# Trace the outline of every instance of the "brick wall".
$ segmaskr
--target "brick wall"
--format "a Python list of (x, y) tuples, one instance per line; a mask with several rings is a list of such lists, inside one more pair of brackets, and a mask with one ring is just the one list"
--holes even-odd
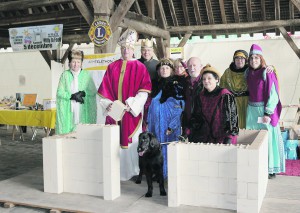
[(77, 132), (66, 135), (59, 135), (48, 137), (43, 139), (43, 159), (44, 181), (44, 192), (59, 193), (66, 192), (92, 195), (97, 196), (104, 196), (104, 200), (112, 200), (120, 196), (120, 170), (119, 147), (119, 127), (112, 125), (108, 126), (100, 125), (84, 125), (80, 124), (77, 128)]
[(181, 204), (197, 206), (204, 206), (225, 209), (237, 210), (239, 212), (259, 212), (266, 190), (268, 178), (268, 151), (267, 147), (268, 143), (267, 131), (241, 130), (237, 146), (233, 145), (221, 145), (197, 143), (173, 143), (168, 146), (168, 167), (169, 172), (168, 177), (168, 205), (173, 207)]

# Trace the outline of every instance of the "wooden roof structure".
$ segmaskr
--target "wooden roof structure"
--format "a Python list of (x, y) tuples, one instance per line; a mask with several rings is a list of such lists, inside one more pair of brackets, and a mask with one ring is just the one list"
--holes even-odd
[[(273, 32), (278, 35), (281, 33), (293, 49), (300, 59), (300, 51), (291, 38), (288, 32), (292, 34), (296, 31), (300, 31), (300, 0), (0, 0), (0, 48), (5, 48), (10, 47), (8, 29), (19, 27), (44, 25), (53, 24), (63, 24), (63, 44), (70, 44), (69, 50), (76, 43), (87, 43), (91, 42), (88, 36), (90, 26), (94, 19), (100, 17), (109, 21), (113, 33), (113, 37), (105, 47), (95, 47), (95, 53), (106, 52), (114, 52), (117, 41), (122, 31), (129, 27), (137, 30), (141, 38), (148, 37), (155, 37), (157, 46), (156, 49), (159, 57), (165, 55), (165, 48), (169, 46), (171, 37), (177, 37), (181, 39), (179, 46), (184, 46), (188, 39), (192, 36), (199, 36), (212, 35), (214, 39), (218, 35), (226, 35), (235, 34), (239, 36), (242, 34), (251, 34), (261, 32), (265, 34)], [(53, 60), (57, 59), (54, 53), (41, 51), (44, 57)]]

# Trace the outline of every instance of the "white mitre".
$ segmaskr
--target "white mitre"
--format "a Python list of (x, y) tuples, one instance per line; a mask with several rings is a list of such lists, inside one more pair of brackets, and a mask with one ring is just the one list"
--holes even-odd
[(130, 47), (134, 49), (134, 45), (136, 42), (138, 38), (138, 35), (136, 31), (132, 29), (128, 28), (120, 37), (118, 43), (121, 47)]

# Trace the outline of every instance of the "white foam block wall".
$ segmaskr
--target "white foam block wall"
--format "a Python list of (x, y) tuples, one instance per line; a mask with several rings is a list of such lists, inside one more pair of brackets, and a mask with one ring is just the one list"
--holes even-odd
[(106, 126), (104, 125), (95, 125), (81, 124), (77, 126), (77, 132), (66, 135), (57, 135), (43, 139), (44, 187), (44, 192), (57, 193), (66, 192), (93, 195), (96, 196), (103, 196), (105, 200), (112, 200), (120, 196), (120, 170), (119, 147), (119, 127), (115, 125)]
[[(267, 143), (267, 132), (263, 131), (241, 130), (241, 137), (248, 140), (252, 140), (248, 146), (244, 145), (221, 145), (197, 143), (173, 143), (168, 146), (168, 206), (175, 207), (181, 204), (187, 205), (213, 207), (216, 208), (237, 210), (239, 212), (246, 212), (247, 208), (254, 203), (256, 207), (251, 207), (251, 212), (258, 212), (262, 203), (262, 200), (265, 195), (268, 177), (268, 159), (264, 156), (268, 156)], [(250, 171), (252, 174), (247, 176)]]

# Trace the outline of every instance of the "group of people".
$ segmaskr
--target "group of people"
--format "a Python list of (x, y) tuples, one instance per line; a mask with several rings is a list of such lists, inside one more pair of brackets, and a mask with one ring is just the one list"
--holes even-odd
[[(236, 144), (239, 128), (254, 129), (267, 129), (269, 136), (269, 178), (274, 178), (276, 173), (285, 172), (285, 164), (283, 144), (278, 123), (281, 109), (278, 80), (275, 69), (266, 65), (261, 48), (257, 44), (252, 45), (249, 54), (243, 50), (234, 51), (233, 61), (223, 75), (211, 65), (203, 66), (199, 57), (192, 57), (186, 62), (182, 59), (173, 60), (166, 58), (159, 60), (153, 59), (153, 41), (147, 39), (142, 41), (141, 58), (137, 60), (134, 59), (134, 44), (137, 39), (136, 31), (128, 29), (118, 40), (121, 47), (121, 58), (108, 66), (98, 91), (100, 98), (100, 104), (106, 114), (110, 111), (114, 100), (119, 100), (126, 105), (126, 111), (121, 121), (117, 122), (110, 116), (106, 116), (106, 124), (120, 124), (120, 156), (121, 180), (128, 180), (139, 173), (137, 147), (139, 134), (143, 131), (148, 131), (153, 133), (162, 145), (162, 151), (164, 158), (163, 172), (165, 179), (167, 175), (167, 146), (168, 142), (188, 139), (192, 142), (217, 143), (224, 144)], [(73, 49), (68, 56), (70, 69), (63, 72), (60, 79), (57, 92), (57, 113), (56, 134), (64, 134), (75, 130), (78, 123), (96, 123), (96, 98), (97, 90), (88, 72), (82, 69), (83, 52)], [(258, 123), (258, 117), (262, 117), (262, 123)]]

